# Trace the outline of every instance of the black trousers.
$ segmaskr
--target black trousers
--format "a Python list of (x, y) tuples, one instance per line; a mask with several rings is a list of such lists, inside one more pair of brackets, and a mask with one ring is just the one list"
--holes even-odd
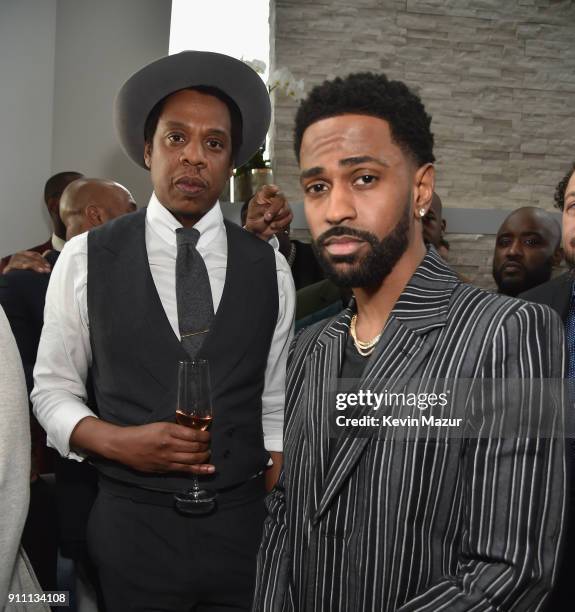
[(56, 574), (57, 562), (58, 540), (57, 517), (54, 484), (49, 479), (40, 477), (30, 484), (30, 503), (27, 517), (22, 536), (22, 544), (29, 558), (42, 589), (48, 591), (57, 589), (57, 578)]
[(135, 500), (133, 496), (123, 495), (102, 485), (88, 522), (88, 546), (98, 571), (107, 612), (157, 612), (162, 611), (227, 612), (251, 609), (252, 605), (257, 551), (260, 543), (265, 512), (264, 504), (265, 490), (263, 477), (258, 477), (257, 483), (250, 483), (248, 495), (241, 495), (241, 487), (228, 495), (222, 493), (218, 498), (218, 507), (212, 514), (200, 516), (183, 515), (173, 508)]

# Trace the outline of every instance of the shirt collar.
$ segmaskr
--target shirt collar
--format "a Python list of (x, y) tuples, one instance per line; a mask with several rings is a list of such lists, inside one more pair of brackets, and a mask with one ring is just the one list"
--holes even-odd
[(54, 250), (61, 252), (63, 249), (66, 241), (54, 234), (52, 234), (51, 243)]
[[(177, 244), (175, 230), (183, 226), (159, 201), (154, 192), (150, 199), (147, 210), (146, 216), (151, 228), (157, 235), (161, 239), (175, 249), (177, 249)], [(223, 214), (218, 200), (215, 204), (194, 226), (200, 233), (197, 248), (201, 248), (206, 246), (212, 241), (223, 226)]]

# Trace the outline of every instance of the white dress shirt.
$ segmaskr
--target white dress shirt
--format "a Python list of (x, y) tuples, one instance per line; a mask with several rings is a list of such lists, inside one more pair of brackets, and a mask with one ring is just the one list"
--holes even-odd
[(51, 239), (51, 243), (54, 250), (61, 252), (63, 249), (66, 243), (66, 241), (61, 238), (54, 233), (53, 232)]
[[(88, 416), (96, 416), (86, 405), (86, 377), (92, 361), (87, 304), (87, 232), (72, 239), (66, 244), (51, 275), (45, 303), (44, 324), (34, 371), (34, 387), (31, 396), (36, 417), (47, 433), (48, 444), (65, 457), (81, 459), (80, 455), (71, 451), (69, 444), (70, 437), (78, 422)], [(262, 400), (262, 420), (265, 448), (270, 451), (282, 452), (286, 365), (289, 346), (292, 337), (295, 306), (295, 290), (290, 268), (282, 254), (275, 250), (279, 300), (278, 317), (267, 362)], [(179, 339), (175, 278), (177, 247), (175, 230), (182, 226), (153, 194), (146, 212), (145, 241), (151, 273), (164, 310), (175, 334)], [(201, 233), (196, 248), (204, 260), (209, 276), (214, 308), (218, 309), (225, 284), (227, 261), (227, 236), (220, 205), (217, 204), (193, 226)]]

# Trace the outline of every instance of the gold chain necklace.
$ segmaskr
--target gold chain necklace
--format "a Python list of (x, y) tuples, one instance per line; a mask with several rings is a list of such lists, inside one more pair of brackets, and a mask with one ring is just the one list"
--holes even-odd
[(360, 355), (366, 357), (370, 355), (373, 351), (375, 347), (381, 336), (381, 332), (371, 340), (367, 342), (359, 341), (356, 335), (356, 328), (357, 314), (353, 314), (350, 325), (350, 333), (352, 337), (356, 349)]

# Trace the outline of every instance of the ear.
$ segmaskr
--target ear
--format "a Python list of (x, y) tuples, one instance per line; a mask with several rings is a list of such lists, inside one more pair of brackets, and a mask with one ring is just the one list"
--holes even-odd
[(85, 210), (85, 214), (88, 220), (89, 224), (93, 227), (97, 227), (103, 223), (102, 215), (100, 210), (97, 206), (93, 205), (88, 205)]
[(144, 161), (147, 168), (150, 169), (151, 165), (152, 143), (148, 142), (146, 144), (145, 142), (144, 155)]
[(418, 168), (414, 176), (413, 193), (413, 215), (417, 218), (421, 219), (427, 212), (431, 203), (435, 185), (435, 172), (433, 164), (428, 163)]
[(564, 257), (564, 254), (563, 249), (560, 245), (555, 251), (552, 258), (552, 264), (554, 267), (558, 267), (561, 263)]
[(447, 223), (445, 219), (442, 219), (441, 229), (442, 233), (445, 233), (446, 231)]

